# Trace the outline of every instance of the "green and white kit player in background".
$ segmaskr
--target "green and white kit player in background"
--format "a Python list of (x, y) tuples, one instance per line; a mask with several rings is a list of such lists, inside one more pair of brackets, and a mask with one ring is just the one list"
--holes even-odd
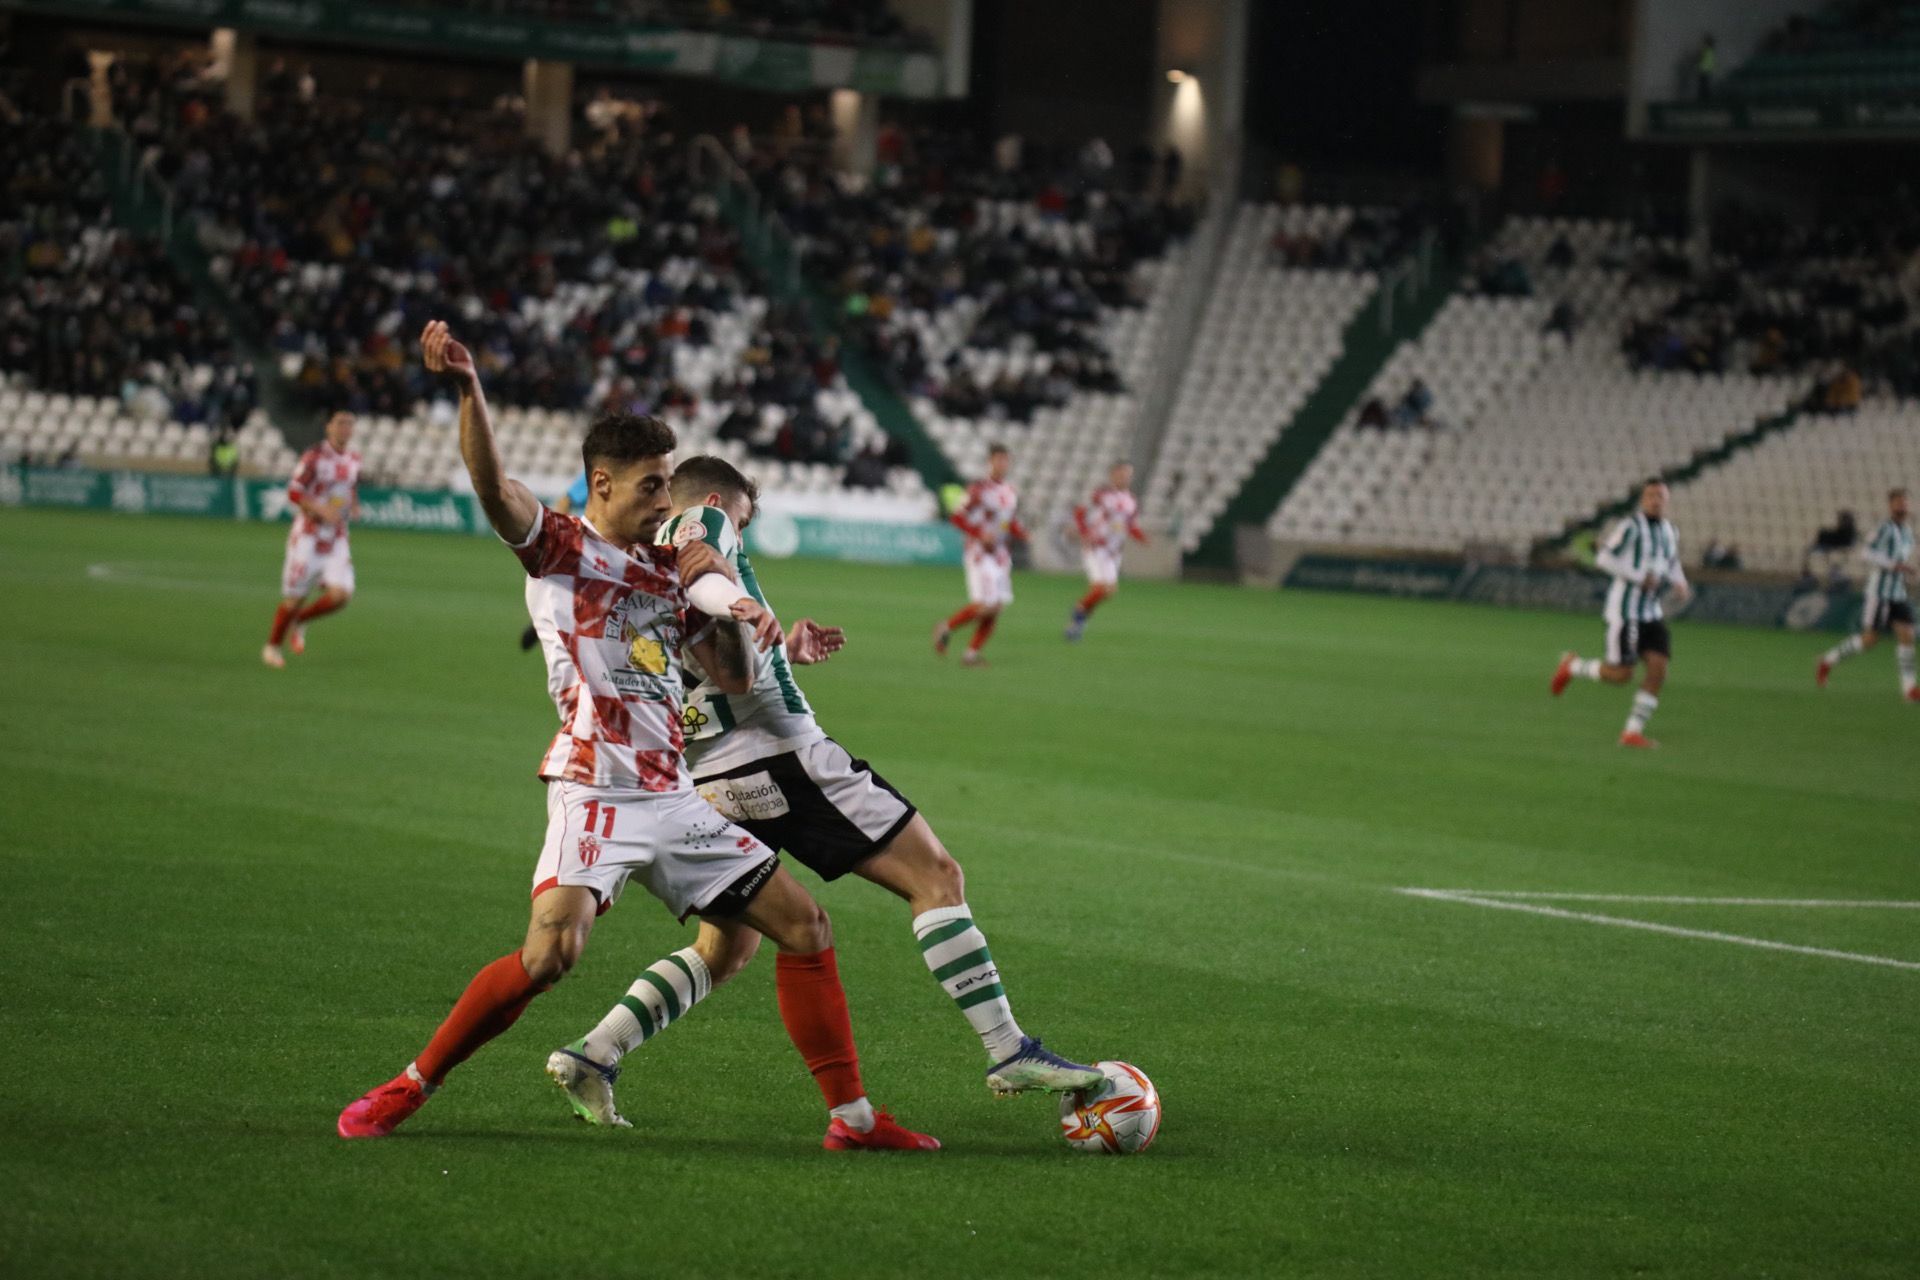
[(1646, 749), (1659, 745), (1643, 732), (1659, 701), (1671, 657), (1671, 640), (1661, 599), (1669, 589), (1682, 605), (1692, 594), (1681, 563), (1675, 526), (1665, 516), (1669, 495), (1668, 485), (1655, 478), (1643, 486), (1638, 510), (1618, 523), (1596, 554), (1596, 565), (1612, 577), (1602, 614), (1606, 624), (1605, 657), (1583, 659), (1571, 652), (1563, 654), (1549, 687), (1556, 697), (1576, 678), (1620, 685), (1631, 681), (1636, 665), (1644, 662), (1645, 674), (1619, 741), (1624, 746)]
[[(1103, 1078), (1099, 1070), (1059, 1058), (1017, 1024), (986, 940), (965, 903), (963, 872), (910, 801), (821, 730), (793, 675), (792, 665), (824, 661), (845, 644), (841, 632), (801, 619), (765, 658), (750, 694), (728, 696), (703, 679), (690, 690), (683, 717), (687, 762), (698, 790), (717, 810), (829, 881), (851, 872), (905, 899), (925, 963), (981, 1039), (990, 1063), (986, 1083), (996, 1094), (1087, 1089)], [(694, 943), (648, 968), (590, 1033), (549, 1057), (548, 1074), (565, 1090), (577, 1114), (593, 1123), (623, 1125), (612, 1089), (622, 1057), (662, 1031), (744, 967), (760, 945), (760, 934), (736, 921), (704, 922)], [(736, 570), (739, 585), (771, 611), (739, 537), (754, 516), (758, 486), (723, 459), (702, 456), (681, 462), (671, 480), (672, 513), (659, 532), (661, 543), (707, 542)]]
[(1865, 584), (1861, 630), (1823, 654), (1817, 666), (1817, 683), (1824, 688), (1834, 665), (1874, 647), (1883, 632), (1890, 630), (1895, 634), (1898, 671), (1902, 698), (1920, 703), (1920, 687), (1916, 687), (1915, 634), (1910, 585), (1916, 574), (1914, 563), (1915, 535), (1910, 523), (1907, 490), (1896, 488), (1888, 494), (1889, 515), (1860, 553), (1871, 567)]

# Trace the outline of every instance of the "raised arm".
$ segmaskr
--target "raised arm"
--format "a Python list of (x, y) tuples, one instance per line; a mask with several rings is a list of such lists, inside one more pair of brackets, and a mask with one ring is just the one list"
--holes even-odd
[(452, 337), (445, 321), (430, 321), (421, 336), (424, 361), (429, 372), (449, 374), (457, 380), (460, 390), (459, 423), (461, 452), (481, 508), (498, 535), (514, 547), (527, 543), (540, 518), (540, 502), (524, 484), (506, 475), (493, 434), (490, 416), (471, 352)]

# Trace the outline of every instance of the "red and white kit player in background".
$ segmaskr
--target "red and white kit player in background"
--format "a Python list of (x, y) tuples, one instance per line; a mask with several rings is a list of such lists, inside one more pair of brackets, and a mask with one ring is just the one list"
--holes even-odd
[[(898, 1126), (866, 1100), (827, 915), (759, 839), (721, 817), (696, 791), (682, 756), (683, 648), (722, 693), (747, 695), (757, 675), (756, 656), (784, 640), (774, 616), (730, 578), (716, 552), (699, 542), (677, 549), (653, 544), (669, 511), (673, 430), (656, 418), (606, 413), (591, 424), (582, 447), (590, 494), (580, 517), (546, 509), (521, 482), (505, 476), (472, 355), (436, 320), (422, 335), (425, 364), (460, 384), (460, 447), (482, 510), (525, 568), (527, 605), (536, 625), (561, 726), (538, 770), (546, 785), (547, 832), (532, 878), (532, 913), (523, 944), (480, 969), (424, 1049), (401, 1074), (347, 1106), (336, 1123), (342, 1138), (385, 1137), (415, 1112), (461, 1061), (512, 1026), (530, 1002), (575, 967), (599, 914), (636, 880), (681, 920), (738, 921), (775, 942), (777, 1002), (788, 1034), (812, 1072), (832, 1115), (824, 1146), (932, 1150), (938, 1142)], [(660, 980), (670, 1006), (688, 1008), (713, 986), (701, 952), (690, 946), (670, 957), (673, 976)]]
[[(356, 586), (349, 545), (349, 523), (359, 514), (358, 485), (362, 456), (349, 448), (355, 421), (351, 413), (337, 410), (326, 421), (323, 440), (302, 454), (288, 486), (287, 499), (295, 514), (283, 562), (282, 595), (261, 660), (270, 667), (284, 668), (283, 642), (289, 641), (295, 654), (303, 653), (306, 623), (346, 607)], [(317, 584), (320, 595), (307, 602)]]
[(1095, 491), (1085, 505), (1074, 508), (1075, 529), (1083, 548), (1083, 561), (1090, 588), (1073, 611), (1065, 634), (1068, 641), (1079, 641), (1094, 609), (1116, 591), (1124, 545), (1128, 538), (1143, 544), (1149, 540), (1137, 522), (1138, 502), (1131, 490), (1133, 468), (1130, 462), (1116, 462), (1110, 469), (1108, 485)]
[(976, 626), (962, 660), (971, 666), (982, 662), (980, 651), (994, 631), (1000, 611), (1013, 601), (1009, 539), (1028, 540), (1028, 532), (1016, 517), (1018, 493), (1007, 479), (1011, 464), (1010, 451), (998, 443), (989, 450), (989, 476), (970, 485), (963, 506), (951, 516), (951, 522), (967, 536), (963, 557), (969, 604), (936, 626), (933, 642), (937, 654), (946, 655), (953, 630), (970, 622)]

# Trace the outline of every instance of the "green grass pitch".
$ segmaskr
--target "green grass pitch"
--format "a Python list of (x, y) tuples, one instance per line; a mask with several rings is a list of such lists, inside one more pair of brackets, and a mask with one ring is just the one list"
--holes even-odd
[[(640, 969), (690, 936), (639, 893), (602, 920), (582, 969), (477, 1058), (393, 1141), (344, 1144), (332, 1132), (340, 1106), (408, 1061), (474, 969), (518, 941), (544, 809), (532, 770), (553, 725), (536, 657), (518, 652), (519, 569), (484, 540), (356, 533), (361, 597), (280, 674), (257, 663), (283, 544), (275, 528), (9, 511), (0, 527), (0, 1276), (1136, 1275), (1915, 1275), (1920, 1257), (1920, 969), (1408, 896), (1396, 887), (1774, 899), (1920, 900), (1914, 828), (1920, 709), (1895, 700), (1891, 652), (1860, 658), (1814, 689), (1815, 638), (1683, 624), (1653, 755), (1614, 746), (1628, 695), (1581, 684), (1556, 704), (1545, 688), (1557, 652), (1600, 640), (1597, 619), (1194, 585), (1129, 583), (1072, 649), (1059, 636), (1076, 582), (1027, 575), (980, 672), (932, 658), (927, 631), (959, 598), (959, 573), (794, 563), (761, 566), (781, 612), (843, 623), (852, 648), (804, 680), (828, 728), (919, 802), (957, 855), (1023, 1025), (1068, 1054), (1131, 1059), (1162, 1088), (1167, 1116), (1155, 1149), (1132, 1161), (1079, 1156), (1060, 1142), (1051, 1099), (990, 1100), (978, 1044), (920, 964), (902, 905), (853, 879), (825, 888), (873, 1097), (947, 1144), (930, 1158), (828, 1155), (818, 1097), (775, 1017), (770, 956), (630, 1061), (621, 1089), (632, 1132), (580, 1126), (540, 1073), (545, 1053), (588, 1027)], [(1562, 909), (1920, 965), (1920, 911), (1559, 901)]]

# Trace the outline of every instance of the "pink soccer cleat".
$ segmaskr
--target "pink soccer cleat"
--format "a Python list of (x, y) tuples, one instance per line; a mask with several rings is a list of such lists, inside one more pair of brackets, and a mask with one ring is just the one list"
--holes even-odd
[(837, 1117), (833, 1118), (821, 1145), (828, 1150), (887, 1150), (930, 1151), (940, 1149), (941, 1143), (932, 1136), (911, 1131), (897, 1124), (889, 1112), (881, 1110), (875, 1112), (875, 1123), (872, 1129), (864, 1133), (854, 1129)]
[(342, 1111), (337, 1122), (337, 1131), (343, 1139), (386, 1137), (424, 1104), (428, 1096), (424, 1087), (404, 1071), (401, 1075), (369, 1092)]
[(289, 629), (289, 647), (292, 653), (297, 656), (304, 655), (305, 651), (304, 635), (305, 629), (303, 624), (296, 624)]
[(1619, 740), (1620, 745), (1626, 747), (1649, 750), (1658, 748), (1659, 743), (1640, 732), (1623, 732)]

